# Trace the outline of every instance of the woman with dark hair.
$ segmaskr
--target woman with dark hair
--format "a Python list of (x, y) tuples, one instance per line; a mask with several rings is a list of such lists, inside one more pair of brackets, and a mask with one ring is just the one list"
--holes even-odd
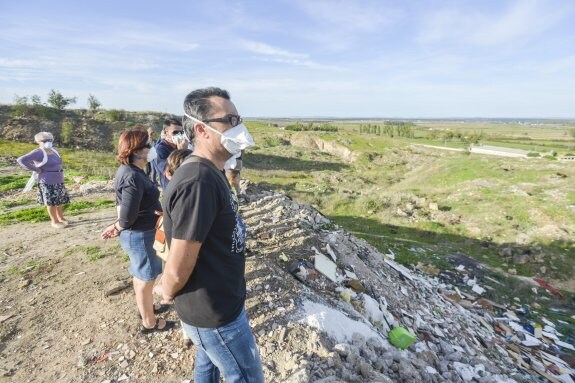
[(64, 177), (63, 173), (62, 160), (59, 154), (53, 147), (54, 136), (49, 132), (39, 132), (34, 137), (35, 141), (40, 147), (17, 159), (18, 164), (34, 172), (24, 191), (26, 192), (32, 188), (36, 179), (38, 182), (38, 203), (47, 207), (48, 214), (50, 218), (52, 227), (59, 229), (66, 227), (69, 223), (64, 217), (62, 205), (70, 202), (69, 196), (64, 185)]
[(149, 153), (151, 145), (147, 131), (141, 126), (137, 126), (132, 129), (124, 131), (119, 138), (117, 158), (121, 164), (116, 174), (115, 179), (116, 200), (118, 219), (103, 231), (102, 238), (106, 239), (119, 236), (122, 249), (129, 255), (130, 261), (129, 271), (132, 276), (137, 305), (142, 319), (141, 333), (145, 334), (157, 331), (165, 331), (174, 327), (175, 322), (157, 318), (154, 315), (169, 310), (169, 305), (161, 304), (155, 307), (153, 301), (153, 292), (154, 281), (162, 273), (162, 261), (156, 255), (153, 245), (155, 237), (155, 226), (157, 219), (155, 212), (162, 210), (159, 200), (159, 190), (146, 175), (145, 171), (147, 163), (151, 160)]

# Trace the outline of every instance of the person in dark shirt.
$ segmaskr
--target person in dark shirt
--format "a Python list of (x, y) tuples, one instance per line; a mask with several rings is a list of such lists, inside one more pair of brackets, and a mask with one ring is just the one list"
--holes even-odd
[(145, 170), (151, 146), (147, 132), (140, 125), (135, 128), (125, 131), (120, 136), (118, 146), (118, 159), (121, 164), (115, 176), (116, 201), (118, 220), (107, 227), (102, 234), (103, 239), (119, 237), (122, 248), (129, 256), (130, 260), (129, 272), (133, 277), (133, 282), (138, 309), (142, 320), (140, 332), (144, 334), (156, 331), (165, 331), (174, 327), (175, 322), (154, 317), (156, 313), (167, 311), (169, 305), (161, 305), (154, 307), (152, 294), (155, 279), (162, 273), (162, 261), (156, 254), (153, 245), (155, 238), (155, 226), (157, 219), (155, 212), (162, 210), (159, 200), (159, 190), (145, 174)]
[(152, 161), (152, 165), (155, 169), (160, 181), (160, 185), (162, 189), (165, 189), (169, 181), (165, 175), (166, 161), (171, 152), (176, 149), (186, 149), (189, 143), (187, 139), (185, 138), (182, 123), (176, 118), (165, 119), (162, 132), (162, 138), (158, 141), (154, 147), (158, 156)]
[(164, 228), (169, 249), (169, 255), (164, 271), (162, 282), (165, 300), (173, 299), (184, 330), (196, 346), (194, 373), (194, 382), (219, 382), (221, 374), (228, 383), (241, 382), (260, 383), (264, 381), (261, 362), (253, 334), (247, 319), (245, 308), (246, 287), (244, 275), (245, 267), (246, 228), (238, 212), (238, 204), (223, 173), (224, 165), (229, 158), (254, 144), (227, 92), (218, 88), (197, 89), (186, 96), (184, 104), (185, 118), (185, 128), (189, 136), (194, 137), (194, 154), (185, 160), (175, 173), (164, 193)]

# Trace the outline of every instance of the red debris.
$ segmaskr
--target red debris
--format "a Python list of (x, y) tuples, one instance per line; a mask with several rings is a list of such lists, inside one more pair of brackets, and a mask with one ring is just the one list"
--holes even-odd
[(542, 287), (546, 289), (552, 293), (554, 295), (560, 296), (561, 299), (565, 298), (564, 297), (564, 296), (558, 289), (554, 288), (547, 282), (539, 278), (534, 278), (532, 279), (536, 282)]

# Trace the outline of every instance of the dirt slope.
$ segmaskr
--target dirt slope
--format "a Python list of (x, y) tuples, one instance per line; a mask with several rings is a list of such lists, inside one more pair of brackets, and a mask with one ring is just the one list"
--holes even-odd
[[(247, 222), (251, 256), (247, 258), (246, 275), (248, 286), (247, 310), (262, 354), (267, 382), (460, 382), (470, 376), (482, 382), (511, 381), (512, 377), (530, 378), (518, 369), (471, 313), (441, 297), (433, 286), (419, 278), (411, 280), (384, 263), (382, 254), (342, 231), (321, 230), (331, 227), (329, 222), (318, 213), (285, 197), (260, 190), (251, 186), (242, 212)], [(130, 279), (117, 241), (101, 241), (98, 236), (105, 225), (114, 219), (113, 208), (75, 217), (72, 225), (64, 230), (55, 230), (45, 223), (13, 225), (1, 228), (0, 270), (3, 279), (0, 294), (0, 316), (11, 315), (0, 324), (0, 382), (183, 382), (192, 380), (193, 350), (182, 349), (180, 331), (143, 336), (137, 333), (139, 322), (132, 290), (128, 288), (107, 297), (104, 293)], [(340, 297), (341, 286), (320, 275), (311, 277), (303, 284), (286, 271), (290, 264), (300, 258), (310, 260), (314, 253), (313, 247), (325, 253), (328, 242), (333, 245), (340, 269), (353, 270), (369, 293), (347, 302)], [(372, 302), (367, 294), (386, 302), (392, 320), (402, 324), (419, 334), (418, 343), (405, 351), (396, 350), (379, 334), (383, 326), (379, 311), (367, 310), (367, 302)], [(312, 314), (305, 307), (327, 307), (341, 312), (336, 320)], [(374, 338), (353, 333), (352, 328), (345, 329), (346, 323), (374, 334)], [(342, 328), (334, 329), (335, 321), (342, 321)], [(177, 319), (173, 310), (166, 317)]]

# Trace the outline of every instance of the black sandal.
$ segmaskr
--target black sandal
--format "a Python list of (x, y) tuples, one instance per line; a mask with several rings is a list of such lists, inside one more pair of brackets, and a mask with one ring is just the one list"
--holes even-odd
[[(153, 313), (156, 314), (161, 314), (166, 312), (170, 310), (172, 305), (170, 304), (163, 304), (159, 303), (161, 304), (153, 304)], [(139, 311), (138, 310), (138, 315), (142, 320), (142, 317)]]
[(165, 320), (165, 326), (161, 328), (157, 327), (159, 326), (159, 322), (161, 318), (157, 318), (154, 327), (150, 328), (148, 328), (143, 325), (141, 325), (140, 329), (140, 333), (143, 334), (149, 334), (155, 332), (159, 332), (168, 331), (175, 327), (176, 322), (172, 321)]
[(164, 313), (170, 310), (171, 306), (171, 304), (163, 304), (159, 303), (157, 307), (155, 303), (153, 307), (154, 314), (159, 314)]

